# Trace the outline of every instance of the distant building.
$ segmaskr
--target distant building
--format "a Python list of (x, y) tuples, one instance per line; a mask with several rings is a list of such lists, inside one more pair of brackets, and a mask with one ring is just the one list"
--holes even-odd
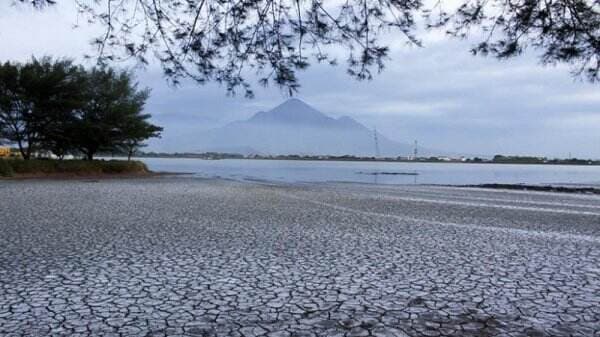
[(8, 147), (0, 147), (0, 158), (4, 158), (12, 156), (11, 155), (11, 149)]
[(32, 157), (37, 158), (54, 159), (58, 159), (58, 157), (51, 152), (49, 151), (36, 151), (32, 153)]

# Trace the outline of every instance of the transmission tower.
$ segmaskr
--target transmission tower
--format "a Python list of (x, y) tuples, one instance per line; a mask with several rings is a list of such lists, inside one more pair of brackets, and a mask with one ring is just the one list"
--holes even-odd
[(414, 160), (416, 160), (418, 156), (418, 143), (416, 139), (414, 142)]
[(374, 129), (374, 138), (375, 150), (376, 158), (379, 158), (380, 156), (380, 151), (379, 147), (378, 138), (376, 127)]

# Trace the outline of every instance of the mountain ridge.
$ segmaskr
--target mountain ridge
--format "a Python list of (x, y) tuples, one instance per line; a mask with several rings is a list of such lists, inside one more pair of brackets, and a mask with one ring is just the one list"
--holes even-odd
[[(222, 127), (210, 130), (199, 136), (199, 151), (204, 152), (208, 151), (245, 148), (254, 149), (256, 153), (241, 153), (246, 155), (251, 154), (286, 155), (292, 154), (305, 155), (343, 155), (376, 156), (376, 149), (374, 137), (374, 131), (349, 116), (343, 116), (336, 118), (329, 116), (297, 98), (291, 98), (271, 109), (266, 111), (259, 111), (248, 119), (232, 122)], [(412, 146), (391, 140), (377, 131), (380, 155), (385, 156), (406, 156), (411, 154), (413, 150)]]

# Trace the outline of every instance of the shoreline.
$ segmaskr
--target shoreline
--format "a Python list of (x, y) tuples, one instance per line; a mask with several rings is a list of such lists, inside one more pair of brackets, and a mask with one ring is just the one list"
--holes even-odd
[[(69, 173), (35, 174), (24, 174), (11, 177), (0, 177), (0, 181), (29, 181), (34, 180), (47, 181), (100, 180), (109, 180), (114, 179), (119, 180), (187, 176), (194, 176), (193, 172), (169, 172), (165, 171), (155, 172), (136, 173), (79, 174)], [(477, 188), (489, 190), (521, 191), (538, 192), (547, 192), (565, 194), (600, 195), (600, 187), (586, 185), (572, 186), (545, 184), (533, 185), (535, 184), (516, 184), (494, 183), (486, 183), (482, 184), (416, 184), (423, 186), (435, 186), (457, 188)], [(277, 181), (261, 180), (244, 179), (240, 181), (249, 183), (268, 182), (282, 183)], [(230, 180), (223, 177), (203, 177), (204, 180)], [(378, 184), (367, 184), (377, 186)], [(401, 183), (396, 186), (402, 186)]]
[(577, 194), (600, 195), (600, 187), (585, 186), (575, 187), (576, 186), (571, 187), (562, 185), (542, 184), (538, 185), (526, 184), (512, 184), (490, 183), (485, 184), (459, 185), (443, 185), (445, 186), (469, 188), (477, 188), (501, 190), (531, 191), (538, 192), (549, 192), (560, 193)]
[(15, 159), (0, 160), (0, 179), (6, 180), (49, 179), (61, 180), (76, 179), (103, 179), (126, 178), (137, 178), (152, 177), (170, 174), (176, 174), (169, 172), (155, 172), (149, 169), (147, 165), (140, 161), (106, 160), (102, 159), (90, 160), (62, 160), (40, 159), (25, 160)]
[(185, 175), (191, 175), (194, 173), (170, 172), (145, 172), (143, 173), (100, 173), (88, 174), (66, 173), (54, 173), (46, 174), (42, 173), (28, 174), (20, 174), (10, 177), (0, 177), (0, 181), (18, 181), (41, 180), (55, 180), (59, 181), (70, 180), (98, 180), (121, 179), (131, 179), (154, 178)]

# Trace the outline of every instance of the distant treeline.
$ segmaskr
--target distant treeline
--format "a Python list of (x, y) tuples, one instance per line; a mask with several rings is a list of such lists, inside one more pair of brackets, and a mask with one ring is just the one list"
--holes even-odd
[[(245, 159), (244, 155), (235, 153), (224, 153), (212, 152), (198, 153), (184, 152), (180, 153), (150, 152), (137, 151), (134, 156), (142, 158), (144, 157), (153, 158), (186, 158), (209, 159)], [(119, 152), (113, 152), (105, 154), (115, 156), (124, 155), (127, 153)]]
[(87, 69), (68, 60), (54, 60), (50, 58), (34, 59), (25, 64), (9, 62), (0, 65), (0, 143), (16, 145), (22, 158), (26, 160), (41, 154), (52, 154), (62, 159), (66, 155), (81, 156), (91, 161), (99, 151), (119, 151), (132, 155), (149, 137), (158, 137), (163, 129), (148, 122), (150, 115), (142, 112), (149, 95), (149, 89), (139, 90), (130, 73), (103, 67)]
[[(224, 153), (214, 152), (196, 153), (188, 152), (180, 153), (150, 152), (140, 152), (134, 154), (139, 157), (170, 158), (187, 158), (210, 159), (242, 159), (277, 160), (302, 160), (325, 161), (372, 161), (395, 162), (426, 162), (431, 163), (436, 162), (459, 163), (489, 163), (512, 164), (545, 164), (568, 165), (600, 165), (600, 160), (582, 159), (548, 159), (544, 157), (520, 156), (511, 156), (497, 155), (490, 159), (482, 158), (478, 157), (468, 158), (461, 157), (457, 158), (452, 158), (443, 156), (437, 157), (434, 156), (413, 158), (409, 157), (376, 157), (344, 155), (337, 156), (331, 155), (262, 155), (258, 154), (246, 155), (235, 153)], [(112, 153), (112, 155), (121, 155), (118, 153)]]
[(560, 158), (549, 159), (545, 157), (523, 156), (515, 156), (495, 155), (491, 161), (491, 162), (496, 163), (524, 164), (550, 164), (573, 165), (600, 165), (600, 160), (584, 159), (571, 158), (567, 159), (558, 159)]
[(341, 155), (337, 156), (333, 155), (252, 155), (247, 158), (256, 159), (261, 159), (284, 160), (312, 160), (316, 161), (318, 160), (341, 161), (394, 161), (398, 159), (394, 158), (387, 158), (365, 157), (349, 155)]
[(600, 160), (568, 159), (552, 159), (533, 157), (508, 156), (496, 155), (492, 160), (477, 157), (471, 158), (465, 158), (463, 157), (455, 158), (443, 156), (417, 157), (372, 157), (364, 156), (366, 157), (347, 155), (338, 156), (306, 155), (277, 155), (271, 156), (257, 155), (253, 155), (246, 158), (259, 159), (299, 160), (321, 160), (344, 161), (369, 161), (404, 162), (432, 162), (477, 163), (504, 163), (527, 164), (562, 164), (585, 165), (600, 165)]
[[(245, 155), (237, 153), (206, 152), (202, 153), (182, 152), (169, 153), (163, 152), (145, 152), (139, 151), (135, 153), (135, 157), (169, 158), (186, 158), (209, 159), (248, 159), (281, 160), (312, 160), (351, 161), (396, 161), (396, 158), (387, 158), (361, 157), (348, 155), (334, 156), (312, 155), (261, 155), (257, 154)], [(114, 152), (109, 155), (122, 155), (122, 153)]]

